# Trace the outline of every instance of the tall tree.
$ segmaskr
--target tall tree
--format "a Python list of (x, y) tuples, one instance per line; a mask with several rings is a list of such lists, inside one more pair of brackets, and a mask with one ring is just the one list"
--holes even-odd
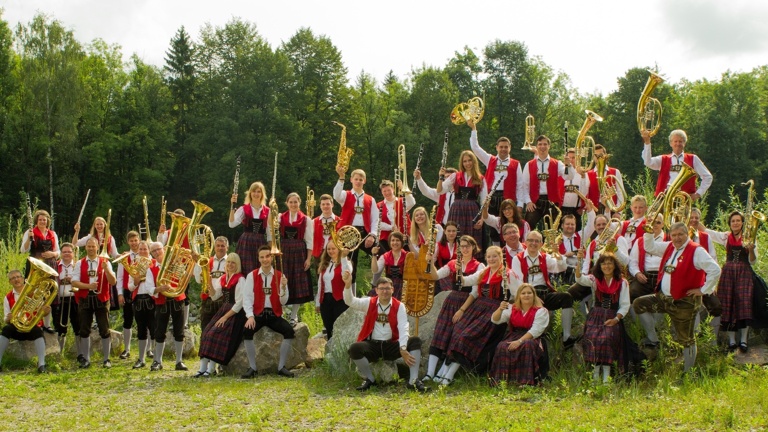
[(166, 74), (166, 79), (174, 101), (173, 110), (176, 122), (175, 133), (178, 147), (183, 148), (185, 144), (189, 130), (190, 121), (188, 117), (190, 109), (195, 99), (195, 86), (196, 80), (195, 65), (193, 61), (194, 53), (194, 46), (183, 25), (171, 40), (171, 47), (166, 53), (164, 70)]

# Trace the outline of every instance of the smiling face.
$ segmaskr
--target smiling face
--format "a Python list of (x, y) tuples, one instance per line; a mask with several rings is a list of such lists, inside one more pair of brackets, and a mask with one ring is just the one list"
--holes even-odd
[(456, 237), (457, 237), (458, 231), (457, 227), (453, 225), (448, 225), (444, 230), (444, 236), (446, 237), (447, 241), (451, 242), (455, 241)]
[(606, 259), (601, 262), (600, 267), (602, 271), (606, 278), (607, 279), (612, 278), (615, 268), (615, 264), (613, 260), (611, 259)]
[(538, 254), (542, 246), (542, 239), (541, 235), (537, 232), (530, 232), (526, 240), (527, 250), (530, 256), (534, 256)]
[(94, 223), (94, 226), (97, 232), (101, 234), (102, 233), (103, 233), (106, 226), (106, 225), (105, 221), (100, 218), (97, 218)]
[(420, 227), (426, 223), (427, 219), (427, 215), (425, 210), (421, 209), (414, 211), (413, 218), (414, 222)]
[(595, 231), (599, 234), (603, 232), (603, 231), (606, 227), (608, 223), (608, 222), (607, 218), (603, 215), (597, 216), (594, 223), (595, 227)]
[(383, 196), (387, 201), (392, 201), (394, 198), (394, 191), (392, 187), (388, 185), (383, 185), (380, 189)]
[(569, 236), (575, 233), (576, 229), (576, 223), (575, 218), (565, 218), (567, 219), (563, 219), (562, 225), (562, 229), (563, 233), (564, 234)]
[(320, 206), (321, 212), (325, 215), (329, 215), (332, 213), (333, 207), (333, 201), (328, 199), (324, 199), (320, 201)]
[(290, 212), (295, 213), (297, 213), (300, 209), (300, 200), (296, 195), (292, 195), (287, 201), (286, 203), (288, 208)]
[(150, 256), (149, 251), (149, 247), (147, 243), (145, 242), (140, 242), (138, 246), (138, 252), (139, 256), (146, 257), (148, 258)]
[(548, 140), (547, 140), (543, 138), (537, 141), (536, 146), (537, 153), (540, 158), (543, 159), (547, 157), (549, 153), (550, 148), (550, 144)]
[(510, 143), (506, 141), (499, 141), (496, 146), (497, 154), (500, 159), (506, 159), (510, 156), (511, 147)]
[(267, 269), (271, 268), (272, 264), (273, 258), (269, 250), (260, 250), (258, 256), (259, 261), (263, 269)]
[(520, 300), (521, 306), (525, 309), (530, 308), (534, 303), (535, 294), (532, 287), (530, 285), (526, 285), (521, 287), (517, 295)]
[(366, 178), (359, 174), (353, 174), (351, 177), (351, 182), (353, 186), (353, 188), (357, 190), (361, 190), (365, 184), (366, 182)]
[(385, 304), (389, 303), (392, 297), (393, 291), (393, 286), (389, 283), (379, 283), (376, 288), (376, 292), (379, 298), (380, 303)]
[(331, 259), (335, 261), (337, 260), (339, 254), (339, 250), (333, 241), (329, 241), (327, 245), (326, 246), (326, 251)]
[(132, 237), (128, 239), (128, 243), (130, 250), (134, 252), (138, 251), (138, 249), (140, 241), (139, 237)]
[(686, 144), (685, 140), (682, 136), (678, 135), (674, 135), (670, 137), (670, 146), (673, 152), (678, 155), (683, 152)]
[(461, 164), (464, 172), (472, 172), (474, 166), (474, 162), (471, 156), (469, 155), (464, 155), (462, 158)]
[(506, 244), (511, 247), (517, 247), (519, 243), (520, 237), (519, 227), (518, 229), (515, 225), (514, 227), (509, 227), (504, 230), (503, 238)]
[(500, 254), (497, 249), (489, 249), (486, 253), (486, 259), (488, 266), (494, 269), (498, 269), (502, 263), (501, 259), (502, 259)]
[(472, 259), (472, 257), (474, 250), (473, 246), (468, 242), (464, 240), (461, 240), (459, 246), (461, 250), (463, 261), (467, 262)]
[(39, 230), (44, 231), (48, 226), (48, 219), (45, 215), (41, 214), (39, 214), (36, 221), (36, 225)]
[(251, 191), (250, 194), (250, 202), (255, 205), (261, 202), (264, 198), (263, 199), (263, 194), (261, 188), (257, 187)]
[(86, 246), (86, 250), (88, 257), (92, 259), (97, 257), (99, 246), (99, 242), (96, 238), (92, 237), (87, 241)]
[(402, 241), (397, 237), (390, 237), (388, 242), (390, 247), (393, 252), (398, 252), (403, 249), (402, 248)]
[(17, 271), (13, 271), (8, 274), (10, 284), (16, 292), (20, 292), (23, 289), (25, 282), (24, 278), (21, 272)]
[(647, 204), (640, 200), (636, 200), (638, 201), (633, 202), (630, 207), (633, 214), (633, 217), (637, 219), (642, 217), (646, 214), (647, 208)]
[(743, 217), (739, 214), (732, 214), (729, 220), (729, 226), (731, 230), (734, 234), (738, 234), (741, 233), (743, 226)]
[(675, 248), (679, 249), (680, 248), (685, 245), (688, 239), (688, 233), (687, 229), (681, 228), (679, 229), (673, 229), (670, 233), (671, 240)]
[(63, 262), (68, 264), (69, 263), (73, 260), (74, 253), (73, 252), (72, 247), (68, 246), (62, 246), (60, 249), (62, 260)]

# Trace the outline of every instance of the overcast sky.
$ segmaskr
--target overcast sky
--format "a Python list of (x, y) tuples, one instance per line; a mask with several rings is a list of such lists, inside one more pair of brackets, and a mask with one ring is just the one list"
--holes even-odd
[(386, 2), (289, 0), (282, 3), (274, 1), (122, 0), (0, 0), (4, 19), (12, 25), (29, 22), (36, 12), (42, 12), (58, 20), (74, 31), (77, 39), (85, 43), (97, 38), (122, 46), (125, 60), (134, 52), (151, 64), (162, 65), (172, 36), (182, 24), (195, 39), (203, 23), (222, 26), (234, 17), (254, 22), (262, 36), (274, 47), (287, 40), (300, 28), (309, 27), (317, 34), (325, 34), (340, 50), (352, 81), (363, 69), (380, 81), (390, 69), (401, 78), (422, 65), (442, 66), (466, 45), (479, 53), (487, 43), (496, 39), (522, 41), (529, 47), (529, 54), (539, 56), (549, 65), (568, 74), (579, 91), (609, 93), (617, 88), (616, 79), (633, 67), (656, 66), (669, 81), (716, 79), (725, 71), (747, 71), (768, 62), (768, 2), (753, 0), (647, 0), (640, 2), (597, 0), (586, 2), (568, 0), (508, 1), (412, 1), (391, 0)]

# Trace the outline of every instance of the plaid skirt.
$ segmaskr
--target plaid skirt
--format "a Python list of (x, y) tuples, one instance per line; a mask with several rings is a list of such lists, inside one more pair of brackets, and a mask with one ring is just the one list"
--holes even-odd
[(508, 350), (509, 343), (519, 339), (529, 331), (525, 329), (517, 329), (510, 332), (504, 340), (497, 345), (491, 368), (491, 385), (496, 385), (503, 381), (513, 384), (526, 385), (534, 385), (539, 368), (539, 361), (544, 353), (544, 350), (540, 339), (531, 339), (524, 341), (518, 349), (511, 351)]
[(441, 292), (446, 291), (451, 291), (453, 287), (455, 281), (456, 280), (450, 277), (446, 277), (438, 280), (435, 288), (436, 290), (435, 295), (436, 295)]
[(491, 320), (492, 313), (499, 307), (500, 301), (484, 297), (480, 297), (470, 306), (462, 318), (454, 326), (453, 333), (449, 343), (447, 352), (450, 357), (457, 353), (468, 361), (472, 363), (476, 362), (479, 356), (492, 337), (496, 326)]
[(452, 321), (454, 315), (461, 307), (469, 296), (469, 292), (452, 291), (445, 300), (438, 315), (431, 344), (429, 349), (437, 349), (443, 352), (447, 351), (454, 329), (454, 324)]
[(584, 361), (588, 363), (602, 365), (612, 365), (615, 361), (622, 365), (623, 357), (623, 345), (621, 323), (614, 326), (605, 326), (605, 320), (616, 318), (616, 310), (603, 308), (596, 305), (590, 311), (585, 323), (584, 334), (581, 342), (584, 354)]
[(484, 254), (482, 251), (485, 250), (483, 240), (483, 232), (482, 227), (476, 230), (472, 221), (479, 211), (479, 206), (477, 202), (473, 200), (462, 200), (458, 199), (451, 205), (448, 217), (448, 221), (453, 221), (458, 225), (459, 235), (471, 235), (477, 243), (481, 251), (476, 256), (481, 256), (477, 259), (484, 261)]
[(287, 277), (288, 283), (289, 297), (286, 304), (303, 304), (314, 300), (310, 279), (308, 271), (304, 271), (304, 266), (307, 256), (306, 244), (304, 240), (283, 238), (281, 241), (283, 274)]
[(260, 267), (260, 264), (258, 260), (258, 249), (267, 243), (266, 238), (264, 234), (258, 234), (251, 232), (243, 232), (238, 239), (235, 252), (239, 255), (241, 262), (241, 273), (246, 276), (254, 270)]
[(722, 305), (721, 324), (735, 324), (741, 321), (747, 321), (747, 326), (753, 317), (753, 275), (749, 264), (743, 260), (738, 262), (726, 262), (722, 269), (717, 290), (717, 296)]
[(245, 312), (242, 310), (226, 321), (225, 325), (221, 327), (214, 326), (218, 320), (232, 308), (233, 304), (226, 303), (219, 310), (210, 321), (202, 333), (199, 351), (199, 357), (209, 359), (219, 364), (227, 365), (234, 356), (241, 342), (246, 320)]

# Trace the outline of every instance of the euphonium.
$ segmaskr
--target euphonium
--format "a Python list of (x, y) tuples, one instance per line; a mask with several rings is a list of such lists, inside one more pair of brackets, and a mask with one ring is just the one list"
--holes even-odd
[(106, 221), (106, 225), (104, 231), (104, 237), (100, 246), (99, 257), (104, 259), (108, 261), (110, 257), (108, 250), (111, 242), (111, 233), (110, 229), (111, 215), (111, 209), (109, 209)]
[(337, 157), (337, 165), (343, 167), (345, 172), (349, 169), (350, 160), (354, 153), (354, 150), (347, 148), (346, 141), (346, 127), (345, 125), (335, 121), (333, 121), (334, 124), (341, 127), (342, 129), (339, 146)]
[(114, 264), (122, 264), (126, 271), (134, 280), (136, 284), (145, 279), (147, 270), (148, 270), (152, 263), (152, 258), (141, 256), (137, 256), (135, 261), (131, 263), (127, 262), (131, 252), (129, 251), (122, 254), (111, 262)]
[(43, 309), (52, 303), (58, 293), (58, 286), (55, 279), (59, 276), (56, 271), (42, 261), (32, 257), (28, 257), (30, 264), (30, 272), (26, 280), (25, 285), (11, 311), (10, 323), (16, 327), (19, 331), (25, 333), (31, 331), (43, 317)]
[(558, 243), (562, 240), (562, 235), (557, 227), (559, 227), (562, 215), (562, 211), (559, 207), (555, 206), (555, 210), (557, 210), (557, 216), (553, 219), (551, 213), (544, 216), (543, 219), (544, 228), (542, 231), (542, 235), (544, 239), (543, 243), (542, 250), (557, 260), (560, 256)]
[(760, 223), (765, 223), (767, 217), (762, 213), (753, 209), (754, 205), (754, 180), (751, 179), (747, 182), (741, 184), (744, 185), (749, 185), (747, 201), (747, 205), (745, 213), (745, 220), (742, 237), (744, 246), (750, 246), (756, 243), (757, 230), (759, 229)]
[(533, 146), (535, 138), (535, 120), (532, 115), (528, 115), (525, 120), (525, 139), (524, 146), (520, 149), (529, 151), (534, 150)]
[(456, 125), (460, 125), (472, 119), (475, 124), (480, 122), (484, 115), (484, 101), (479, 97), (474, 97), (465, 103), (463, 102), (456, 105), (453, 109), (450, 115), (451, 122)]
[(314, 209), (316, 205), (315, 195), (313, 190), (311, 190), (307, 185), (306, 199), (305, 203), (306, 207), (306, 216), (311, 219), (314, 217)]
[[(691, 197), (685, 192), (680, 190), (685, 183), (692, 178), (697, 175), (692, 167), (682, 162), (681, 170), (678, 175), (672, 183), (662, 192), (657, 196), (646, 214), (646, 220), (654, 221), (660, 213), (663, 217), (665, 229), (669, 229), (674, 222), (683, 222), (688, 225), (692, 203)], [(645, 232), (653, 232), (652, 224), (646, 224), (644, 227)]]
[(614, 238), (621, 228), (622, 222), (619, 218), (612, 218), (605, 228), (595, 240), (596, 244), (595, 252), (601, 254), (604, 252), (615, 252), (617, 249), (615, 245), (609, 248), (609, 241)]
[(165, 255), (157, 279), (157, 286), (168, 285), (172, 288), (162, 293), (165, 297), (174, 298), (180, 296), (185, 290), (193, 271), (195, 263), (190, 249), (183, 247), (185, 238), (191, 247), (196, 247), (195, 233), (200, 225), (200, 221), (207, 213), (212, 212), (211, 208), (204, 204), (193, 200), (194, 211), (191, 219), (169, 212), (172, 219), (170, 231), (165, 249)]
[[(611, 156), (607, 154), (595, 155), (596, 163), (596, 172), (601, 199), (604, 199), (605, 205), (612, 213), (621, 212), (626, 208), (627, 200), (626, 192), (622, 184), (615, 175), (605, 175), (607, 161)], [(613, 197), (617, 197), (616, 203), (614, 203)]]
[(398, 188), (397, 181), (395, 185), (396, 189), (396, 192), (400, 197), (413, 192), (409, 188), (407, 180), (406, 162), (405, 145), (401, 144), (398, 148), (398, 162), (397, 177), (402, 183), (402, 187)]
[(658, 99), (650, 97), (655, 87), (664, 81), (659, 75), (649, 70), (650, 75), (642, 92), (637, 107), (637, 122), (638, 128), (641, 133), (647, 129), (651, 137), (656, 135), (661, 125), (662, 111), (662, 106)]
[(588, 172), (594, 165), (594, 159), (593, 159), (595, 143), (593, 138), (587, 135), (588, 130), (597, 122), (602, 122), (603, 118), (597, 114), (589, 110), (584, 110), (587, 115), (576, 139), (575, 153), (576, 161), (575, 159), (576, 167)]

